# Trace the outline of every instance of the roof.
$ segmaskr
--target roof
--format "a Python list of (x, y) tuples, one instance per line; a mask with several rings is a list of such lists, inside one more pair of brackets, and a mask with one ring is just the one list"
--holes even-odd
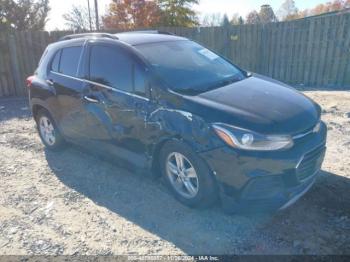
[(122, 33), (114, 34), (118, 37), (119, 41), (121, 41), (134, 46), (137, 45), (151, 43), (162, 42), (171, 41), (184, 40), (188, 40), (185, 38), (168, 34), (154, 33), (124, 32), (126, 33)]
[(185, 38), (181, 37), (169, 34), (170, 33), (165, 33), (150, 31), (132, 31), (130, 32), (126, 32), (114, 34), (102, 33), (89, 33), (68, 35), (63, 37), (57, 42), (51, 43), (50, 46), (55, 48), (60, 48), (69, 45), (80, 44), (84, 42), (88, 39), (97, 39), (109, 42), (112, 41), (119, 41), (126, 44), (134, 46), (144, 44), (150, 43), (165, 42), (183, 40), (188, 40)]

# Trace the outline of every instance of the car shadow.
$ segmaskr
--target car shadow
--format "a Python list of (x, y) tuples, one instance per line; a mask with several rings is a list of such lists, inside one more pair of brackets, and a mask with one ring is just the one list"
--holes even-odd
[[(349, 239), (350, 227), (350, 196), (349, 192), (350, 188), (350, 179), (346, 177), (338, 175), (322, 170), (319, 175), (315, 184), (305, 196), (292, 206), (284, 211), (277, 213), (268, 221), (261, 226), (257, 232), (260, 235), (273, 235), (275, 244), (283, 243), (276, 252), (280, 253), (284, 251), (284, 254), (296, 254), (319, 255), (349, 254), (350, 238)], [(262, 245), (258, 243), (257, 246), (261, 248)]]
[(27, 98), (21, 97), (10, 97), (8, 98), (0, 98), (0, 121), (6, 121), (14, 118), (21, 119), (27, 118), (31, 117), (31, 113), (29, 109), (28, 100)]
[[(264, 240), (259, 238), (260, 231), (273, 238), (276, 234), (274, 231), (284, 227), (286, 231), (290, 226), (283, 223), (286, 218), (293, 219), (293, 223), (315, 223), (319, 221), (309, 221), (304, 209), (325, 207), (337, 212), (343, 212), (350, 203), (350, 193), (343, 197), (336, 194), (337, 187), (343, 187), (341, 192), (349, 192), (350, 188), (349, 179), (330, 173), (322, 171), (320, 178), (321, 182), (317, 182), (312, 190), (297, 203), (285, 211), (271, 215), (259, 213), (246, 215), (240, 214), (230, 216), (223, 213), (219, 206), (204, 210), (190, 209), (177, 202), (168, 192), (159, 179), (155, 179), (139, 174), (135, 174), (131, 171), (87, 153), (76, 147), (70, 147), (66, 150), (59, 152), (44, 151), (49, 166), (58, 179), (68, 187), (90, 199), (97, 205), (101, 206), (171, 243), (187, 254), (231, 254), (260, 252), (261, 244)], [(304, 232), (300, 230), (299, 237), (303, 237)]]

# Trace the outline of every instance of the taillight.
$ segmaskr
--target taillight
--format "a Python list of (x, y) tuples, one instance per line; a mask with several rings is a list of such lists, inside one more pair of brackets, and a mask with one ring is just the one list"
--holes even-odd
[(29, 76), (26, 80), (26, 84), (27, 88), (30, 88), (32, 84), (32, 82), (34, 78), (33, 74), (32, 76)]

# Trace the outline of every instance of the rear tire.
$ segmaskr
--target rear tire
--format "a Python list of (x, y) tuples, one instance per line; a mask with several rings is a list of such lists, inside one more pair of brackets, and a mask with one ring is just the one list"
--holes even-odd
[(183, 143), (174, 140), (166, 143), (162, 148), (160, 152), (160, 167), (163, 178), (166, 184), (177, 200), (178, 200), (185, 205), (191, 207), (207, 207), (213, 205), (218, 199), (218, 194), (217, 185), (211, 171), (205, 162), (199, 157), (196, 154), (190, 147)]
[(65, 142), (57, 127), (57, 126), (50, 114), (49, 114), (47, 110), (43, 109), (40, 109), (37, 114), (35, 118), (39, 135), (42, 141), (46, 148), (50, 149), (48, 150), (56, 151), (61, 149), (65, 146)]

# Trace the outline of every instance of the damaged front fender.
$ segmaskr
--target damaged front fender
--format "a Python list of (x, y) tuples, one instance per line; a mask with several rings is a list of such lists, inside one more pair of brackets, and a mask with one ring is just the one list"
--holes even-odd
[(167, 108), (161, 107), (150, 113), (149, 117), (146, 121), (146, 124), (153, 127), (153, 131), (151, 137), (156, 138), (153, 144), (156, 144), (166, 138), (171, 138), (175, 137), (183, 140), (193, 148), (197, 152), (209, 150), (220, 146), (220, 142), (215, 139), (212, 139), (214, 134), (209, 124), (205, 122), (203, 118), (186, 111)]

